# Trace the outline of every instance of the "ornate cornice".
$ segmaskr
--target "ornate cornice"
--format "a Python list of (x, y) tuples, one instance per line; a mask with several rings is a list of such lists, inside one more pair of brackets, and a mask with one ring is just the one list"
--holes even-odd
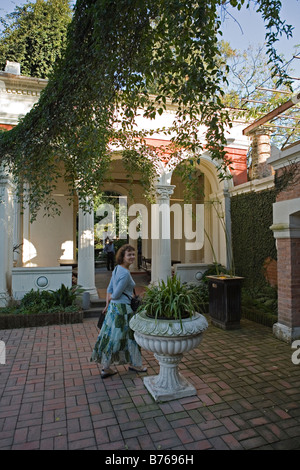
[(34, 100), (38, 99), (42, 90), (47, 86), (48, 80), (29, 77), (17, 76), (18, 75), (9, 74), (4, 72), (0, 72), (0, 94), (2, 99), (4, 95), (8, 99), (16, 98), (20, 99), (29, 97)]
[(21, 117), (27, 114), (34, 105), (39, 99), (42, 90), (46, 87), (48, 80), (21, 76), (0, 72), (0, 123), (8, 125), (17, 125)]

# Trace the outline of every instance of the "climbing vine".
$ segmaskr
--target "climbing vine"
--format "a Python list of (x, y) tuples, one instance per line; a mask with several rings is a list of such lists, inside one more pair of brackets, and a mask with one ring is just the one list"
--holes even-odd
[[(210, 0), (192, 2), (180, 0), (77, 0), (65, 50), (37, 104), (14, 129), (0, 136), (1, 163), (14, 175), (19, 198), (28, 203), (33, 218), (40, 208), (49, 213), (60, 211), (52, 195), (61, 175), (69, 186), (68, 196), (72, 199), (76, 192), (82, 209), (88, 209), (89, 203), (101, 186), (114, 151), (121, 148), (125, 150), (124, 163), (129, 174), (134, 166), (144, 177), (140, 180), (146, 191), (150, 191), (155, 179), (154, 166), (147, 164), (147, 160), (155, 158), (155, 154), (146, 144), (146, 139), (156, 131), (151, 124), (156, 116), (161, 115), (170, 104), (177, 110), (171, 127), (159, 129), (172, 141), (174, 152), (178, 158), (183, 151), (198, 156), (203, 146), (219, 164), (220, 179), (226, 177), (228, 163), (224, 149), (230, 119), (222, 101), (222, 86), (225, 80), (220, 64), (220, 55), (218, 42), (221, 24), (220, 13), (229, 4), (239, 9), (254, 3), (266, 24), (266, 36), (270, 60), (274, 61), (275, 73), (278, 69), (279, 58), (274, 47), (279, 34), (291, 35), (292, 28), (279, 18), (281, 3), (267, 0)], [(151, 123), (144, 128), (136, 123), (138, 115)], [(207, 130), (202, 134), (199, 130), (200, 123)]]
[(272, 204), (276, 201), (276, 196), (277, 192), (274, 188), (259, 192), (252, 192), (231, 197), (232, 232), (232, 239), (233, 255), (235, 263), (236, 273), (245, 278), (244, 285), (249, 288), (263, 286), (266, 284), (264, 272), (264, 264), (267, 258), (277, 260), (277, 254), (274, 236), (270, 227), (273, 222)]

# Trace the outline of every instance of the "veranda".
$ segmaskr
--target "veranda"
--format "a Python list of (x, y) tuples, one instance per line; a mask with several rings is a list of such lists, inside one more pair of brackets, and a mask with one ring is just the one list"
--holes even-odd
[[(179, 228), (171, 217), (169, 208), (175, 205), (184, 215), (184, 184), (175, 171), (178, 162), (170, 161), (165, 153), (157, 170), (156, 203), (158, 207), (167, 211), (152, 211), (139, 184), (138, 174), (134, 176), (134, 199), (128, 209), (128, 215), (134, 226), (139, 225), (138, 215), (145, 207), (144, 227), (159, 227), (157, 237), (152, 240), (146, 237), (142, 240), (142, 256), (151, 261), (151, 280), (164, 279), (171, 274), (172, 268), (185, 280), (199, 281), (204, 270), (214, 261), (227, 267), (231, 266), (231, 197), (251, 191), (258, 192), (273, 187), (275, 172), (280, 172), (291, 160), (299, 166), (299, 145), (294, 145), (281, 152), (277, 148), (271, 152), (269, 135), (262, 126), (234, 120), (229, 130), (226, 150), (232, 162), (231, 179), (220, 181), (215, 163), (205, 151), (201, 153), (198, 171), (198, 193), (191, 205), (192, 210), (200, 206), (201, 235), (197, 241), (197, 230), (193, 224), (188, 237), (182, 219)], [(66, 186), (62, 178), (55, 197), (62, 207), (61, 216), (54, 218), (45, 218), (43, 213), (39, 214), (35, 222), (31, 223), (29, 209), (21, 210), (14, 196), (14, 189), (10, 176), (2, 173), (0, 182), (2, 201), (0, 208), (1, 229), (0, 258), (0, 305), (6, 305), (11, 298), (18, 300), (32, 288), (41, 289), (54, 289), (63, 283), (68, 286), (72, 284), (72, 267), (77, 266), (77, 281), (94, 299), (99, 298), (95, 283), (94, 212), (85, 213), (79, 209), (76, 196), (70, 206), (65, 198)], [(296, 262), (299, 250), (299, 184), (280, 193), (274, 208), (273, 230), (277, 241), (278, 255), (279, 319), (274, 331), (279, 338), (291, 341), (300, 335), (299, 266)], [(27, 112), (37, 100), (47, 81), (21, 76), (18, 67), (0, 73), (3, 84), (0, 124), (3, 129), (8, 129), (17, 124), (19, 117)], [(129, 201), (130, 187), (124, 173), (120, 152), (115, 153), (111, 166), (110, 178), (104, 184), (103, 191), (113, 191)], [(158, 127), (172, 119), (172, 105), (153, 124)], [(154, 135), (148, 144), (161, 149), (168, 144), (161, 135)], [(255, 152), (252, 157), (251, 180), (247, 171), (247, 153), (251, 143)], [(137, 238), (129, 233), (128, 241), (137, 247)], [(186, 249), (196, 241), (196, 249)], [(171, 236), (161, 237), (159, 230)], [(174, 233), (180, 228), (181, 238)], [(14, 252), (16, 245), (23, 248)]]

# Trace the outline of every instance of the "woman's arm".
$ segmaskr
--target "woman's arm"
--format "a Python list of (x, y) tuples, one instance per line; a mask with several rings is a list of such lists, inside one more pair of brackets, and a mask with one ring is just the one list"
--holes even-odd
[(129, 276), (130, 276), (129, 272), (124, 272), (126, 273), (122, 273), (116, 283), (115, 289), (113, 291), (112, 295), (111, 300), (115, 300), (122, 296), (121, 295), (126, 288), (128, 284), (129, 280)]
[(106, 313), (107, 310), (112, 296), (113, 288), (113, 277), (115, 273), (113, 273), (111, 279), (107, 288), (106, 299), (106, 305), (104, 309), (103, 308), (103, 313)]

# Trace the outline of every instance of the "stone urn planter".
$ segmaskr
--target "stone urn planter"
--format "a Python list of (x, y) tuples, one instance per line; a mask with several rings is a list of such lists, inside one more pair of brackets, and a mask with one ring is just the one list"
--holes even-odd
[(136, 342), (144, 349), (153, 352), (160, 365), (160, 370), (158, 375), (144, 377), (144, 384), (156, 402), (157, 401), (167, 401), (189, 396), (197, 395), (196, 388), (178, 371), (178, 366), (183, 356), (183, 354), (195, 348), (201, 343), (204, 331), (208, 326), (207, 320), (203, 315), (196, 313), (190, 318), (185, 318), (180, 320), (160, 319), (149, 318), (144, 310), (134, 315), (130, 321), (130, 326), (134, 332)]
[(196, 348), (202, 340), (203, 332), (208, 326), (207, 320), (202, 314), (196, 313), (199, 302), (199, 289), (195, 286), (183, 283), (175, 276), (168, 278), (166, 282), (160, 281), (156, 284), (150, 285), (146, 290), (141, 307), (130, 321), (130, 327), (133, 331), (137, 343), (146, 350), (153, 352), (160, 365), (159, 375), (144, 377), (144, 384), (152, 396), (156, 401), (166, 401), (194, 395), (196, 391), (195, 387), (187, 381), (179, 371), (178, 366), (184, 353)]

